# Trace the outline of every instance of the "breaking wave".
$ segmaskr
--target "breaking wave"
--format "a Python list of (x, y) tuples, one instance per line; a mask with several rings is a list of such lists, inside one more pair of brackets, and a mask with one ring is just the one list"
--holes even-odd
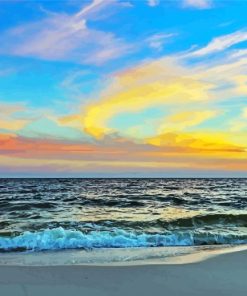
[(77, 230), (67, 230), (61, 227), (53, 229), (47, 229), (43, 231), (35, 232), (24, 232), (23, 234), (13, 237), (0, 237), (0, 251), (22, 251), (31, 250), (35, 251), (50, 250), (75, 249), (109, 248), (126, 248), (149, 247), (174, 246), (192, 246), (201, 245), (224, 244), (243, 244), (247, 243), (247, 235), (237, 234), (233, 231), (224, 233), (216, 233), (204, 231), (192, 231), (169, 232), (162, 234), (134, 233), (119, 229), (110, 232), (106, 231), (93, 231), (89, 233), (85, 233)]

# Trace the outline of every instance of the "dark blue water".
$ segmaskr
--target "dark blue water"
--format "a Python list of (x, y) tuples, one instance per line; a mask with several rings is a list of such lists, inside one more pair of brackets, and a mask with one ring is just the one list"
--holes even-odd
[(247, 179), (0, 179), (0, 251), (46, 250), (53, 249), (76, 249), (138, 247), (176, 246), (223, 244), (242, 244), (247, 243)]

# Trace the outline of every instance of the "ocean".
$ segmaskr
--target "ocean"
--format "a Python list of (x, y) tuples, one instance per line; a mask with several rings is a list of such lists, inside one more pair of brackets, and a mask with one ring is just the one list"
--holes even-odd
[(0, 179), (0, 253), (17, 253), (68, 250), (86, 250), (88, 255), (97, 249), (122, 249), (145, 250), (150, 253), (154, 249), (161, 247), (175, 247), (223, 245), (238, 245), (247, 244), (247, 179), (155, 179), (98, 179)]

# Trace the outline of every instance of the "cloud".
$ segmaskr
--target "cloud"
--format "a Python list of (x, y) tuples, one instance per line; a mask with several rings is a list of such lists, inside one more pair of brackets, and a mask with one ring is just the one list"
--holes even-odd
[(3, 130), (13, 131), (17, 131), (25, 126), (28, 122), (27, 120), (21, 119), (4, 119), (0, 118), (0, 129)]
[[(212, 7), (213, 5), (213, 0), (178, 0), (182, 2), (183, 7), (190, 7), (198, 9), (208, 9)], [(160, 4), (160, 0), (147, 0), (147, 4), (151, 7), (154, 7), (159, 5)]]
[(23, 118), (19, 115), (23, 112), (26, 111), (26, 107), (23, 105), (19, 104), (11, 104), (0, 102), (0, 130), (5, 130), (11, 132), (17, 131), (25, 126), (29, 121), (28, 119)]
[(19, 127), (18, 135), (34, 139), (37, 138), (49, 139), (60, 140), (76, 140), (81, 141), (86, 138), (85, 137), (81, 131), (77, 129), (69, 127), (62, 126), (58, 124), (55, 120), (50, 119), (46, 117), (42, 117), (42, 118), (35, 120), (32, 121), (27, 124), (22, 128), (20, 129)]
[(187, 128), (196, 126), (208, 120), (217, 116), (218, 112), (214, 110), (187, 110), (189, 111), (185, 111), (179, 112), (165, 118), (163, 123), (159, 126), (159, 130), (160, 132), (164, 131), (168, 132), (169, 131), (174, 131), (176, 132), (186, 130)]
[(11, 104), (3, 102), (0, 102), (0, 116), (8, 116), (14, 114), (18, 112), (21, 112), (26, 110), (26, 107), (24, 105), (18, 104)]
[(241, 49), (237, 50), (234, 50), (234, 52), (232, 52), (231, 57), (232, 58), (247, 57), (247, 49)]
[(49, 172), (53, 173), (64, 172), (68, 175), (73, 172), (77, 172), (83, 174), (99, 172), (105, 173), (108, 172), (139, 172), (146, 168), (150, 173), (173, 170), (193, 171), (198, 170), (202, 171), (208, 169), (211, 171), (223, 170), (228, 171), (246, 171), (247, 160), (245, 151), (240, 147), (225, 143), (220, 141), (222, 135), (215, 135), (209, 134), (207, 140), (205, 140), (205, 135), (195, 134), (182, 134), (178, 135), (169, 133), (149, 140), (150, 144), (138, 144), (122, 139), (108, 140), (107, 145), (97, 143), (93, 144), (49, 140), (31, 139), (9, 135), (0, 135), (0, 165), (2, 172)]
[(147, 38), (146, 41), (150, 47), (159, 51), (163, 49), (163, 47), (166, 42), (166, 41), (175, 36), (177, 35), (173, 33), (157, 33)]
[(109, 2), (111, 3), (114, 1), (109, 1), (107, 4), (106, 1), (102, 0), (93, 0), (90, 4), (86, 6), (77, 13), (76, 16), (77, 17), (85, 16), (91, 13), (94, 13), (100, 11), (101, 8), (106, 5), (107, 6)]
[(95, 0), (91, 3), (84, 7), (78, 12), (74, 14), (57, 13), (49, 15), (42, 20), (17, 26), (3, 33), (1, 39), (1, 53), (6, 53), (18, 56), (26, 56), (49, 60), (59, 60), (72, 61), (81, 64), (95, 64), (99, 65), (113, 59), (115, 59), (125, 54), (130, 50), (131, 46), (126, 44), (123, 40), (117, 37), (113, 33), (89, 28), (87, 20), (95, 17), (95, 14), (99, 14), (103, 9), (112, 5), (116, 1), (109, 1)]
[(246, 84), (247, 68), (247, 58), (241, 57), (238, 59), (232, 59), (230, 54), (229, 56), (225, 55), (223, 60), (218, 59), (216, 63), (205, 62), (205, 64), (194, 68), (194, 69), (197, 74), (198, 79), (202, 79), (207, 81), (211, 81), (215, 84), (214, 90), (211, 94), (212, 97), (214, 93), (214, 97), (221, 102), (225, 100), (229, 100), (235, 98), (235, 100), (239, 97), (246, 96), (247, 92)]
[[(201, 131), (193, 132), (167, 132), (156, 136), (152, 138), (147, 139), (147, 143), (155, 146), (173, 149), (174, 153), (186, 153), (193, 155), (197, 154), (204, 158), (206, 156), (217, 157), (220, 155), (225, 158), (232, 158), (233, 156), (238, 159), (246, 158), (246, 147), (240, 143), (233, 144), (230, 138), (234, 135), (223, 132), (205, 132)], [(247, 141), (245, 141), (245, 145), (247, 145)], [(240, 133), (239, 136), (244, 135)]]
[(178, 104), (186, 104), (206, 100), (208, 99), (208, 91), (212, 85), (195, 79), (189, 69), (182, 68), (175, 64), (175, 61), (168, 59), (163, 59), (156, 62), (144, 63), (137, 67), (118, 73), (114, 78), (112, 82), (103, 93), (100, 100), (85, 107), (83, 115), (81, 117), (81, 123), (87, 133), (97, 138), (103, 137), (106, 134), (114, 132), (107, 127), (108, 121), (119, 114), (129, 112), (133, 113), (153, 107), (165, 106), (174, 102)]
[(66, 158), (66, 154), (70, 151), (72, 158), (75, 152), (78, 156), (84, 153), (95, 150), (90, 144), (74, 143), (68, 143), (62, 141), (45, 139), (36, 139), (28, 138), (20, 136), (5, 134), (0, 134), (0, 155), (10, 156), (15, 157), (20, 157), (32, 159), (33, 158), (48, 158), (53, 157), (57, 159)]
[(212, 7), (212, 1), (210, 0), (183, 0), (183, 6), (186, 7), (190, 7), (200, 9), (208, 9)]
[(153, 7), (158, 6), (160, 1), (158, 0), (148, 0), (147, 2), (149, 6)]
[[(228, 161), (232, 161), (232, 169), (243, 168), (239, 161), (246, 159), (247, 144), (246, 125), (246, 118), (242, 115), (237, 123), (240, 128), (234, 130), (229, 124), (235, 116), (232, 112), (232, 107), (239, 99), (240, 109), (242, 105), (241, 100), (247, 93), (246, 85), (247, 69), (247, 60), (241, 55), (232, 57), (232, 51), (228, 51), (224, 58), (209, 61), (201, 58), (199, 62), (190, 63), (190, 57), (179, 53), (169, 57), (146, 61), (122, 71), (116, 72), (108, 79), (106, 87), (102, 90), (97, 98), (83, 106), (80, 112), (61, 119), (64, 125), (71, 125), (82, 129), (91, 136), (101, 145), (115, 135), (119, 137), (126, 137), (141, 144), (145, 145), (145, 157), (148, 162), (156, 160), (162, 161), (165, 157), (172, 161), (172, 166), (181, 165), (185, 162), (193, 168), (203, 167), (207, 164), (199, 164), (203, 159), (207, 159), (213, 166), (213, 160), (217, 159), (215, 167), (219, 168), (226, 167)], [(157, 114), (156, 118), (149, 118), (150, 114)], [(155, 146), (159, 150), (152, 150)], [(153, 128), (150, 133), (150, 124)], [(129, 150), (126, 145), (123, 149)]]
[[(195, 126), (209, 120), (209, 124), (213, 118), (224, 114), (225, 110), (221, 110), (220, 107), (215, 108), (214, 104), (234, 97), (238, 97), (247, 94), (246, 83), (246, 67), (247, 63), (246, 59), (226, 59), (219, 61), (215, 64), (206, 63), (204, 64), (186, 65), (179, 55), (168, 58), (162, 58), (155, 61), (141, 63), (140, 65), (127, 69), (114, 75), (106, 88), (101, 91), (99, 99), (84, 105), (82, 111), (76, 114), (61, 119), (63, 124), (77, 127), (82, 129), (90, 135), (96, 138), (102, 138), (109, 134), (117, 132), (121, 134), (119, 127), (114, 128), (114, 124), (108, 124), (113, 120), (124, 114), (128, 114), (129, 118), (134, 117), (142, 111), (157, 108), (164, 111), (159, 116), (156, 121), (151, 124), (154, 128), (156, 125), (159, 132), (164, 128), (167, 130), (181, 130), (186, 128)], [(127, 131), (137, 132), (137, 130), (148, 130), (148, 120), (144, 119), (136, 126), (128, 127), (123, 134)], [(169, 111), (170, 116), (165, 115)], [(211, 123), (213, 129), (216, 127)], [(146, 133), (142, 133), (144, 138)]]
[[(242, 30), (231, 34), (215, 38), (204, 48), (192, 51), (187, 55), (180, 53), (153, 60), (146, 60), (138, 64), (107, 76), (107, 82), (102, 79), (100, 92), (94, 94), (93, 100), (81, 100), (85, 103), (73, 114), (59, 118), (52, 117), (26, 121), (20, 113), (26, 110), (22, 105), (0, 104), (0, 128), (5, 129), (0, 136), (0, 164), (2, 168), (20, 169), (25, 166), (31, 170), (43, 170), (87, 172), (100, 171), (132, 171), (145, 168), (149, 170), (185, 169), (239, 170), (246, 171), (247, 160), (247, 142), (246, 125), (247, 111), (243, 101), (247, 94), (247, 62), (245, 49), (238, 51), (229, 48), (234, 45), (245, 40), (247, 34)], [(39, 57), (45, 59), (56, 59), (77, 61), (98, 64), (117, 57), (119, 53), (124, 54), (130, 49), (114, 35), (88, 28), (87, 18), (94, 18), (106, 4), (101, 1), (95, 1), (85, 7), (75, 15), (55, 14), (39, 22), (18, 27), (7, 33), (8, 37), (13, 34), (17, 41), (17, 54)], [(89, 75), (83, 70), (74, 71), (61, 85), (79, 96), (84, 79), (82, 75)], [(158, 50), (162, 49), (164, 42), (174, 34), (159, 33), (152, 36), (146, 40), (151, 48)], [(88, 45), (94, 55), (88, 55), (81, 44), (85, 37), (90, 38), (90, 33), (95, 34)], [(208, 54), (228, 50), (222, 57), (208, 60)], [(102, 38), (102, 52), (98, 49)], [(118, 122), (124, 114), (123, 124)], [(200, 57), (191, 62), (191, 57)], [(92, 93), (88, 93), (88, 98), (92, 98)], [(237, 108), (235, 102), (240, 102)], [(152, 125), (152, 132), (148, 130)]]
[(225, 35), (215, 38), (206, 46), (202, 48), (191, 53), (190, 56), (195, 57), (199, 57), (219, 52), (223, 51), (234, 45), (242, 42), (247, 41), (247, 31), (238, 31), (233, 33)]
[[(69, 139), (49, 138), (32, 138), (8, 134), (0, 134), (0, 155), (29, 159), (52, 159), (55, 161), (65, 160), (84, 161), (120, 161), (118, 160), (138, 161), (143, 162), (148, 152), (157, 150), (157, 148), (144, 144), (139, 144), (123, 138), (115, 137), (109, 137), (106, 141), (96, 142), (98, 141), (90, 142)], [(131, 152), (131, 155), (126, 154), (126, 151)]]

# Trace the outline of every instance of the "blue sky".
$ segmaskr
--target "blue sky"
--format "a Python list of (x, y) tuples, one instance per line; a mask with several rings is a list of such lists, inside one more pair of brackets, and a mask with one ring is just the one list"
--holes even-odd
[[(5, 71), (10, 71), (9, 75), (0, 78), (0, 99), (16, 102), (27, 102), (35, 106), (44, 106), (52, 100), (64, 99), (64, 90), (61, 86), (61, 81), (72, 72), (81, 71), (88, 71), (89, 78), (85, 86), (81, 85), (81, 92), (87, 92), (93, 90), (95, 83), (103, 76), (147, 59), (155, 58), (164, 55), (188, 50), (193, 46), (202, 47), (211, 41), (214, 37), (231, 33), (246, 27), (246, 17), (247, 1), (204, 1), (210, 3), (205, 8), (191, 4), (186, 6), (183, 1), (161, 1), (153, 6), (148, 5), (148, 1), (122, 1), (118, 4), (106, 4), (101, 15), (91, 15), (87, 21), (90, 28), (112, 34), (127, 47), (118, 57), (106, 60), (95, 64), (93, 60), (85, 63), (77, 58), (67, 56), (62, 61), (58, 58), (50, 61), (48, 57), (42, 58), (37, 54), (27, 54), (11, 53), (16, 45), (16, 35), (13, 39), (6, 32), (20, 26), (30, 25), (48, 18), (53, 14), (75, 14), (90, 3), (90, 1), (3, 1), (1, 5), (1, 14), (0, 27), (2, 34), (2, 46), (0, 62)], [(151, 38), (156, 35), (160, 35), (160, 39), (152, 45)], [(245, 48), (246, 43), (235, 44), (233, 48)], [(90, 52), (90, 45), (84, 50)], [(15, 85), (15, 93), (11, 88)], [(98, 46), (97, 51), (100, 51), (100, 43)], [(35, 34), (35, 31), (26, 34)], [(36, 93), (35, 99), (32, 92)], [(112, 1), (103, 1), (107, 3)]]
[[(168, 1), (162, 0), (142, 0), (42, 1), (0, 1), (0, 146), (1, 174), (44, 174), (48, 171), (55, 175), (72, 174), (84, 176), (96, 174), (142, 174), (143, 169), (150, 168), (150, 175), (174, 174), (178, 170), (193, 176), (193, 171), (208, 174), (246, 175), (247, 165), (247, 106), (246, 102), (247, 90), (247, 25), (246, 21), (247, 1), (187, 0)], [(135, 159), (130, 156), (133, 151), (139, 151)], [(71, 158), (78, 160), (79, 165), (74, 163)], [(85, 149), (90, 152), (77, 152)]]

